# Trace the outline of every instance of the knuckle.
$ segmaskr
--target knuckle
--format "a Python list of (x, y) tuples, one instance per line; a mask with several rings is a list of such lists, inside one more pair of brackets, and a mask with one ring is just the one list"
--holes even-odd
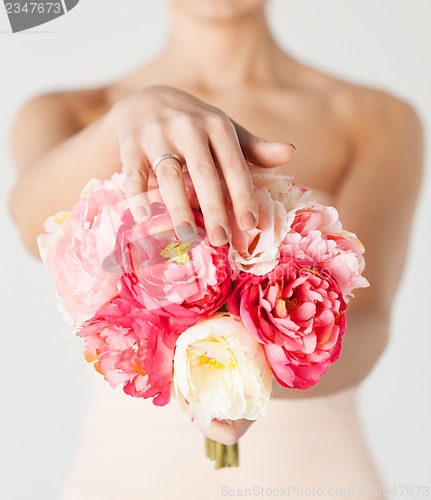
[(161, 163), (157, 168), (157, 176), (161, 176), (166, 179), (173, 180), (178, 180), (182, 177), (182, 173), (177, 163), (173, 163), (166, 161)]
[(245, 162), (244, 158), (243, 158), (235, 156), (231, 158), (229, 158), (224, 162), (227, 168), (231, 171), (235, 173), (242, 173), (248, 170)]
[(109, 110), (108, 116), (114, 120), (124, 112), (125, 104), (124, 100), (119, 100), (114, 103)]
[(170, 125), (177, 131), (186, 129), (190, 130), (190, 129), (194, 130), (194, 129), (198, 128), (197, 123), (196, 117), (189, 113), (179, 112), (175, 112), (170, 118)]
[(235, 194), (233, 202), (238, 206), (247, 206), (254, 207), (256, 204), (255, 198), (253, 194), (251, 193), (246, 192), (242, 192), (242, 193)]
[(215, 167), (212, 161), (208, 159), (209, 160), (202, 160), (197, 163), (196, 168), (196, 172), (200, 177), (205, 178), (213, 178), (218, 177)]
[(156, 114), (153, 114), (145, 125), (145, 130), (146, 136), (151, 138), (160, 137), (161, 132), (165, 130), (167, 125), (166, 118)]
[(232, 132), (233, 126), (229, 118), (222, 110), (218, 112), (211, 112), (206, 115), (206, 119), (207, 123), (209, 123), (211, 127), (218, 130), (228, 132)]
[(193, 215), (190, 208), (185, 205), (181, 205), (177, 204), (170, 207), (169, 211), (171, 215), (171, 218), (174, 224), (174, 226), (176, 222), (181, 223), (181, 222), (194, 220)]
[(116, 102), (111, 106), (107, 115), (109, 120), (120, 129), (128, 121), (132, 118), (135, 112), (134, 110), (136, 107), (136, 97), (132, 94), (121, 99)]
[(132, 182), (130, 183), (140, 182), (142, 181), (144, 177), (144, 173), (140, 166), (135, 166), (129, 165), (128, 167), (124, 169), (125, 178), (126, 182)]
[(207, 206), (203, 209), (203, 210), (206, 216), (212, 219), (216, 218), (220, 218), (223, 213), (223, 207), (219, 205), (216, 205), (212, 204)]

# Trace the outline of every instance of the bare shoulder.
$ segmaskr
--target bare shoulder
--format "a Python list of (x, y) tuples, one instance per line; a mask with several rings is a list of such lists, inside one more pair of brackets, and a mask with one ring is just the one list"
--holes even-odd
[(406, 141), (420, 138), (422, 134), (422, 126), (418, 111), (411, 103), (384, 90), (365, 86), (357, 85), (335, 79), (328, 92), (331, 103), (337, 115), (351, 133), (354, 140), (358, 145), (364, 141), (368, 142), (385, 137), (394, 139), (404, 135)]
[(87, 114), (98, 111), (106, 105), (106, 97), (109, 87), (103, 86), (91, 88), (85, 88), (77, 90), (70, 90), (58, 91), (37, 95), (31, 98), (22, 106), (21, 111), (29, 113), (43, 110), (52, 113), (59, 114), (73, 118), (78, 122)]
[(328, 92), (333, 108), (349, 137), (351, 144), (351, 158), (347, 172), (358, 170), (365, 182), (388, 185), (389, 180), (394, 191), (402, 191), (404, 200), (413, 206), (417, 197), (423, 173), (424, 161), (424, 138), (422, 122), (418, 112), (411, 103), (384, 90), (344, 82), (336, 81)]
[(16, 116), (11, 131), (11, 149), (15, 164), (19, 170), (24, 169), (38, 157), (57, 144), (80, 131), (80, 130), (99, 117), (106, 111), (106, 87), (88, 89), (52, 92), (33, 96), (23, 103)]
[(378, 162), (380, 166), (379, 171), (372, 174), (383, 176), (388, 174), (388, 170), (399, 172), (404, 171), (404, 175), (420, 177), (423, 166), (423, 151), (424, 147), (423, 128), (419, 114), (413, 105), (407, 101), (385, 90), (351, 83), (321, 74), (319, 83), (322, 92), (325, 96), (334, 114), (348, 136), (351, 146), (351, 167), (366, 168), (371, 170)]

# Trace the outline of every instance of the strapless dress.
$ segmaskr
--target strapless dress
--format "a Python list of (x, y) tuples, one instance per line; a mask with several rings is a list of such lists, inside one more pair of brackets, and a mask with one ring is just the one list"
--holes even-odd
[(374, 498), (372, 493), (380, 482), (377, 472), (364, 440), (357, 414), (357, 388), (349, 389), (328, 396), (299, 399), (271, 398), (268, 414), (256, 421), (240, 440), (240, 467), (214, 470), (214, 463), (205, 457), (204, 437), (180, 409), (178, 402), (174, 400), (165, 407), (155, 407), (150, 400), (135, 399), (124, 394), (120, 388), (114, 390), (98, 374), (94, 373), (85, 428), (61, 500), (219, 500), (224, 497), (355, 498)]

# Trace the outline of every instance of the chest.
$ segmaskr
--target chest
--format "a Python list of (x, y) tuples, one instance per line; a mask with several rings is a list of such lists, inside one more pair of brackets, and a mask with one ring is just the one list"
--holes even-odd
[(229, 95), (214, 99), (207, 99), (210, 103), (222, 109), (235, 120), (256, 135), (270, 140), (293, 143), (297, 149), (294, 160), (278, 169), (293, 176), (297, 184), (312, 189), (314, 197), (321, 202), (330, 204), (342, 177), (348, 166), (351, 152), (350, 140), (340, 121), (328, 100), (320, 97), (278, 92), (255, 95)]

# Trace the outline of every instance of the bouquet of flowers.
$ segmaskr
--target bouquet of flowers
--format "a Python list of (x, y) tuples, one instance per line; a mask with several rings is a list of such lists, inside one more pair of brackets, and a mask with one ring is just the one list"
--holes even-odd
[[(257, 419), (267, 412), (273, 379), (286, 388), (306, 389), (314, 385), (339, 356), (346, 325), (346, 304), (355, 288), (369, 286), (362, 274), (364, 267), (363, 246), (354, 234), (342, 229), (336, 209), (310, 201), (310, 192), (294, 185), (291, 177), (251, 168), (259, 212), (259, 222), (255, 229), (243, 233), (237, 225), (231, 206), (227, 206), (233, 235), (227, 245), (213, 248), (207, 237), (202, 216), (190, 179), (186, 177), (187, 190), (196, 221), (196, 235), (190, 242), (179, 239), (172, 226), (169, 214), (155, 185), (148, 193), (152, 211), (150, 220), (136, 223), (128, 207), (122, 174), (115, 174), (109, 181), (90, 180), (71, 212), (59, 212), (45, 221), (45, 232), (37, 238), (42, 260), (54, 277), (60, 308), (66, 320), (85, 344), (85, 357), (113, 387), (122, 386), (125, 393), (136, 398), (151, 398), (155, 405), (166, 406), (174, 395), (198, 428), (207, 428), (212, 420)], [(207, 456), (216, 461), (216, 467), (238, 465), (238, 445), (225, 446), (206, 439)]]

